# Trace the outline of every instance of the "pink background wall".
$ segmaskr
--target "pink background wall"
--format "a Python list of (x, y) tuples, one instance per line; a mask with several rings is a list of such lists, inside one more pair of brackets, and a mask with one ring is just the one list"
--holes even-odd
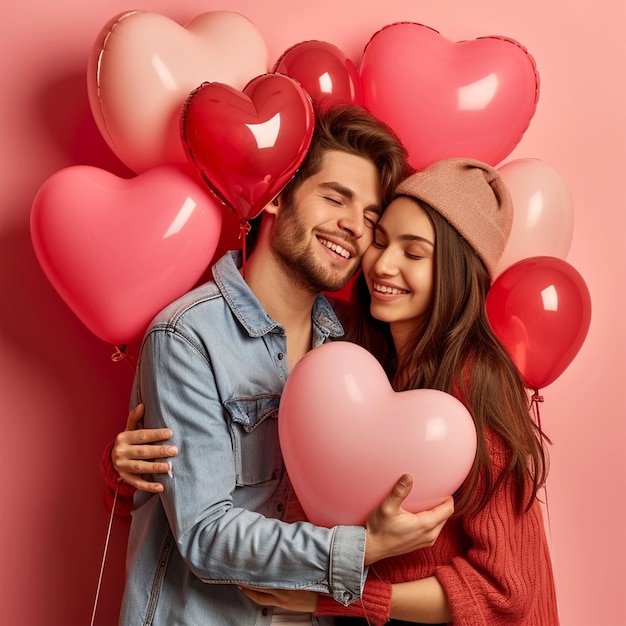
[[(430, 0), (317, 0), (309, 3), (297, 0), (163, 1), (42, 1), (3, 3), (0, 18), (1, 73), (2, 351), (1, 375), (3, 496), (1, 514), (0, 623), (8, 625), (85, 625), (90, 621), (108, 520), (97, 465), (103, 446), (124, 423), (132, 370), (109, 359), (114, 349), (91, 334), (65, 305), (43, 275), (32, 250), (28, 219), (33, 198), (43, 181), (63, 167), (79, 164), (95, 165), (123, 176), (129, 173), (105, 145), (90, 115), (85, 86), (86, 60), (97, 33), (119, 11), (136, 8), (161, 13), (183, 24), (205, 10), (233, 9), (250, 18), (268, 42), (271, 64), (291, 45), (309, 39), (329, 40), (358, 62), (366, 41), (382, 26), (397, 21), (423, 22), (453, 41), (488, 35), (505, 35), (523, 44), (536, 60), (542, 83), (537, 113), (517, 149), (507, 159), (535, 157), (557, 168), (569, 185), (575, 202), (575, 232), (568, 260), (583, 276), (591, 292), (593, 315), (588, 338), (577, 358), (558, 380), (543, 391), (542, 422), (554, 441), (548, 496), (553, 552), (563, 626), (626, 624), (623, 564), (626, 560), (624, 450), (626, 415), (624, 405), (626, 330), (624, 235), (626, 149), (626, 50), (623, 37), (626, 11), (623, 0), (497, 0)], [(95, 624), (115, 624), (122, 588), (126, 525), (116, 521)]]

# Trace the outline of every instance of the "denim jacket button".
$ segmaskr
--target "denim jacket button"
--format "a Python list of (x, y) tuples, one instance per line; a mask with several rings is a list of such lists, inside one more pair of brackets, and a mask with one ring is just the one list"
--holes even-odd
[(284, 356), (284, 355), (281, 351), (277, 356), (278, 360), (283, 360)]

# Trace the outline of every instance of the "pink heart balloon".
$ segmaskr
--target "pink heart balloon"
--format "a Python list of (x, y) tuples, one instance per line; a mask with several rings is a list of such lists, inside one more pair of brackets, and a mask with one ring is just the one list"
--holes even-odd
[(286, 467), (295, 491), (309, 520), (316, 524), (329, 527), (339, 524), (363, 524), (368, 516), (389, 493), (399, 477), (406, 472), (414, 477), (414, 486), (403, 507), (415, 512), (432, 508), (454, 493), (466, 478), (473, 464), (476, 451), (476, 432), (472, 418), (463, 405), (451, 395), (432, 389), (411, 390), (397, 393), (393, 391), (381, 366), (369, 352), (350, 342), (332, 342), (313, 349), (295, 366), (286, 384), (281, 398), (278, 422), (280, 441)]
[(535, 112), (538, 98), (539, 80), (533, 59), (519, 43), (505, 37), (486, 37), (456, 43), (449, 41), (432, 28), (417, 23), (396, 23), (382, 29), (373, 36), (365, 48), (359, 68), (363, 85), (364, 103), (370, 111), (394, 129), (408, 150), (410, 165), (419, 170), (439, 159), (450, 157), (473, 157), (495, 166), (513, 150), (520, 140)]
[(241, 92), (229, 86), (218, 83), (205, 83), (189, 95), (181, 119), (183, 142), (187, 149), (190, 160), (202, 175), (212, 191), (244, 221), (255, 217), (287, 184), (303, 161), (311, 141), (314, 125), (313, 107), (309, 96), (295, 80), (283, 74), (266, 74), (253, 79)]
[(212, 11), (197, 16), (183, 27), (162, 15), (141, 11), (129, 11), (114, 17), (102, 30), (92, 48), (87, 71), (89, 101), (97, 126), (110, 147), (121, 160), (135, 172), (140, 173), (164, 163), (186, 163), (186, 157), (180, 141), (179, 122), (181, 108), (190, 92), (205, 81), (218, 81), (240, 89), (252, 78), (268, 71), (268, 50), (263, 38), (251, 22), (239, 13), (228, 11)]
[(31, 213), (31, 237), (36, 255), (47, 277), (64, 301), (93, 333), (108, 343), (122, 345), (140, 338), (153, 316), (162, 308), (195, 284), (211, 259), (220, 235), (221, 209), (188, 166), (162, 165), (129, 180), (119, 178), (108, 172), (91, 166), (75, 166), (61, 170), (46, 180), (35, 197)]

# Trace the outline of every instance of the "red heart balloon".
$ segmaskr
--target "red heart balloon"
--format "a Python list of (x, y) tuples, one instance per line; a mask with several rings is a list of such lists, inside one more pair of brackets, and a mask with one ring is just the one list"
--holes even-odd
[(417, 23), (396, 23), (382, 29), (373, 36), (365, 48), (359, 68), (362, 81), (365, 106), (394, 130), (409, 151), (409, 161), (414, 168), (420, 170), (437, 160), (449, 157), (473, 157), (495, 166), (514, 149), (520, 140), (535, 112), (538, 97), (539, 79), (533, 59), (519, 43), (503, 37), (487, 37), (455, 43), (446, 39), (433, 29)]
[(115, 345), (125, 344), (141, 337), (152, 318), (159, 310), (192, 287), (202, 274), (213, 255), (220, 235), (221, 209), (188, 166), (162, 165), (127, 181), (96, 167), (76, 166), (61, 170), (45, 181), (35, 197), (31, 214), (31, 236), (36, 255), (47, 277), (66, 303), (89, 329), (102, 340)]
[(314, 102), (323, 109), (341, 103), (362, 104), (362, 93), (361, 80), (356, 65), (338, 47), (326, 42), (313, 40), (299, 43), (291, 47), (279, 58), (274, 67), (273, 71), (283, 73), (297, 80), (306, 90)]
[(588, 289), (582, 277), (572, 266), (562, 259), (544, 256), (525, 259), (509, 267), (494, 281), (486, 302), (488, 316), (493, 329), (509, 353), (529, 388), (537, 390), (548, 385), (561, 375), (576, 355), (584, 342), (589, 328), (591, 315), (591, 302)]
[(414, 487), (402, 506), (414, 512), (431, 508), (453, 494), (463, 482), (472, 467), (476, 451), (476, 430), (471, 416), (462, 403), (451, 395), (430, 388), (394, 393), (383, 369), (373, 356), (363, 348), (349, 342), (332, 342), (316, 348), (303, 357), (290, 374), (281, 397), (278, 421), (280, 443), (289, 477), (308, 519), (316, 524), (331, 527), (338, 524), (363, 524), (368, 516), (389, 493), (401, 474), (408, 473), (414, 477)]
[(266, 74), (253, 79), (242, 92), (222, 83), (204, 83), (189, 95), (182, 114), (181, 125), (182, 137), (191, 161), (200, 172), (212, 191), (243, 220), (253, 219), (287, 184), (303, 161), (311, 140), (314, 126), (313, 105), (305, 91), (293, 78), (280, 74)]

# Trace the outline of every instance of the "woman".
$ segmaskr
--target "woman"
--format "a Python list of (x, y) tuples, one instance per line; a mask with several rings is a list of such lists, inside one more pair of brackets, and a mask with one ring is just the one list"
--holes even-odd
[(361, 617), (373, 625), (384, 625), (390, 617), (414, 623), (486, 624), (548, 626), (559, 624), (551, 563), (537, 494), (546, 480), (547, 466), (543, 436), (530, 417), (526, 391), (515, 367), (491, 329), (485, 312), (485, 298), (511, 228), (512, 201), (495, 168), (471, 159), (448, 159), (437, 163), (403, 181), (375, 229), (374, 243), (364, 254), (361, 275), (354, 288), (358, 315), (348, 326), (347, 338), (369, 349), (382, 362), (396, 391), (430, 387), (454, 394), (466, 406), (474, 420), (479, 440), (473, 470), (455, 498), (455, 513), (432, 546), (403, 556), (377, 562), (370, 570), (362, 599), (344, 607), (327, 597), (307, 592), (259, 590), (244, 590), (255, 602), (319, 614)]
[(395, 391), (430, 387), (454, 394), (471, 412), (479, 438), (474, 468), (455, 500), (455, 512), (432, 547), (376, 563), (370, 570), (363, 599), (343, 608), (328, 597), (311, 598), (308, 594), (247, 591), (255, 601), (326, 614), (367, 617), (370, 624), (384, 624), (389, 617), (419, 623), (558, 625), (553, 575), (537, 492), (545, 482), (547, 467), (543, 436), (529, 416), (527, 395), (516, 368), (491, 329), (485, 312), (485, 298), (510, 230), (512, 215), (511, 199), (495, 168), (469, 159), (452, 159), (439, 162), (403, 181), (375, 229), (374, 243), (365, 253), (355, 291), (358, 315), (347, 337), (372, 351), (385, 366)]

